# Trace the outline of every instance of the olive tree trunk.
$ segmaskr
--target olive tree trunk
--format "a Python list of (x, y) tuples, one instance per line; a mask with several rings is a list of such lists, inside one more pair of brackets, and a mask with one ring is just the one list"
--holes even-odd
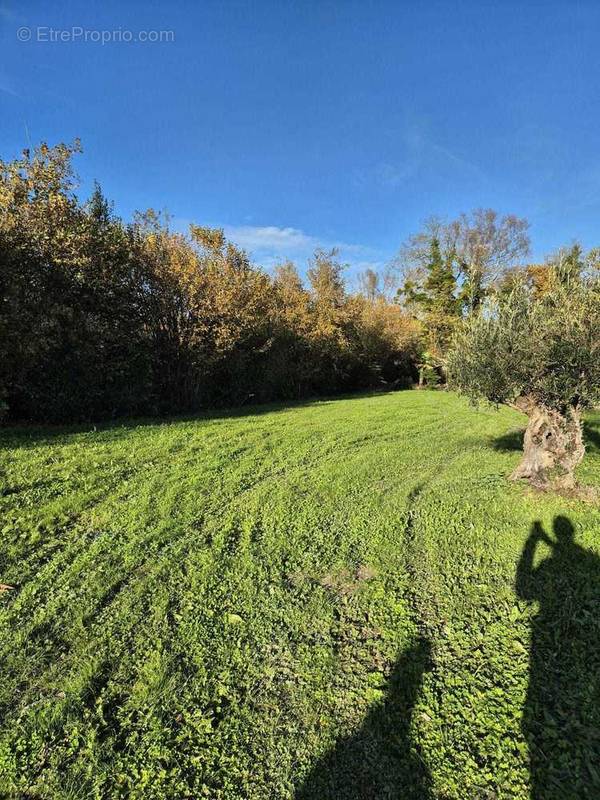
[(585, 451), (583, 440), (581, 418), (577, 409), (571, 407), (565, 415), (538, 404), (530, 397), (520, 397), (513, 405), (527, 415), (529, 420), (525, 433), (523, 446), (524, 454), (521, 462), (511, 475), (512, 480), (526, 479), (535, 487), (541, 489), (572, 489), (575, 485), (575, 469), (583, 458)]

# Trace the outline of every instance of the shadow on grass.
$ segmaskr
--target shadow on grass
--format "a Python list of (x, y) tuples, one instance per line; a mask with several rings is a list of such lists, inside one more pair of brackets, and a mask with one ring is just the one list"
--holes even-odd
[(594, 451), (600, 453), (600, 430), (598, 430), (598, 422), (585, 421), (584, 426), (584, 440), (588, 451)]
[(521, 451), (523, 447), (523, 441), (524, 429), (512, 430), (500, 436), (491, 439), (492, 448), (501, 452), (506, 452)]
[(295, 401), (293, 400), (251, 404), (228, 408), (212, 408), (195, 412), (157, 416), (144, 416), (135, 418), (125, 417), (95, 422), (91, 421), (64, 424), (14, 423), (0, 425), (0, 451), (4, 448), (35, 446), (51, 443), (67, 443), (72, 436), (83, 434), (98, 433), (116, 440), (129, 430), (142, 427), (159, 427), (182, 423), (221, 420), (232, 420), (282, 412), (314, 406), (323, 406), (344, 400), (373, 398), (399, 391), (411, 391), (407, 389), (383, 389), (319, 397), (315, 396)]
[[(539, 610), (532, 622), (529, 685), (522, 720), (523, 731), (529, 750), (532, 800), (564, 800), (600, 797), (600, 558), (574, 542), (574, 526), (567, 517), (557, 516), (553, 524), (554, 537), (550, 537), (538, 522), (534, 523), (519, 562), (516, 575), (516, 590), (522, 599), (539, 602)], [(535, 567), (537, 551), (542, 542), (551, 553)]]
[(428, 640), (420, 637), (405, 651), (397, 662), (389, 679), (384, 702), (369, 714), (360, 730), (355, 734), (338, 742), (333, 749), (318, 762), (295, 795), (295, 800), (386, 800), (394, 798), (405, 800), (426, 800), (431, 797), (430, 776), (411, 740), (411, 722), (413, 710), (421, 686), (424, 673), (431, 669), (431, 648)]
[[(500, 436), (491, 439), (492, 446), (496, 451), (505, 452), (522, 451), (525, 428), (511, 430)], [(583, 434), (587, 452), (595, 452), (600, 453), (600, 431), (598, 428), (599, 423), (595, 420), (585, 420), (583, 427)]]

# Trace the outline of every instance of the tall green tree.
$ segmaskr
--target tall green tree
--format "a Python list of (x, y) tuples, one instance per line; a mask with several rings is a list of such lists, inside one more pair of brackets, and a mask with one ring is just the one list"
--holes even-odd
[(449, 254), (443, 257), (438, 239), (433, 237), (430, 248), (430, 257), (426, 267), (427, 273), (423, 286), (425, 297), (424, 306), (430, 311), (435, 311), (448, 315), (456, 315), (458, 308), (455, 294), (457, 286), (456, 279), (453, 269), (453, 254)]
[(413, 309), (424, 326), (425, 353), (423, 360), (432, 376), (436, 374), (435, 369), (443, 369), (444, 359), (453, 331), (459, 319), (460, 309), (457, 293), (457, 284), (454, 269), (454, 255), (452, 251), (443, 254), (438, 237), (434, 236), (430, 240), (428, 257), (423, 265), (419, 280), (408, 279), (400, 290), (400, 294), (409, 307)]
[(431, 258), (431, 242), (437, 239), (444, 262), (450, 258), (454, 262), (459, 291), (458, 296), (465, 316), (477, 309), (505, 271), (521, 263), (529, 251), (528, 221), (511, 214), (502, 216), (492, 209), (476, 209), (468, 214), (464, 213), (449, 222), (434, 217), (427, 220), (421, 231), (409, 237), (401, 249), (396, 261), (398, 267), (417, 285), (422, 285), (425, 267)]

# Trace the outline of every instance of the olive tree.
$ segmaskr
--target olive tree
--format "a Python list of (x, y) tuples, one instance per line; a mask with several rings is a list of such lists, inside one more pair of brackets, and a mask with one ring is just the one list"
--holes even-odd
[(474, 400), (484, 399), (496, 404), (507, 404), (525, 413), (529, 419), (525, 434), (523, 459), (512, 475), (513, 480), (523, 478), (540, 489), (569, 489), (575, 485), (574, 470), (583, 458), (582, 410), (600, 401), (600, 283), (596, 274), (581, 270), (563, 269), (560, 263), (551, 267), (551, 278), (544, 294), (535, 293), (524, 281), (516, 281), (511, 291), (488, 300), (479, 312), (468, 318), (455, 337), (448, 359), (449, 378), (452, 385)]

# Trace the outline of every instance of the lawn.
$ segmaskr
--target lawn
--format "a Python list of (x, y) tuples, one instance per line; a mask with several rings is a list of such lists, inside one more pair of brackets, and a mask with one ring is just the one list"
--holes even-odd
[[(360, 798), (521, 799), (600, 797), (600, 571), (600, 513), (589, 503), (535, 494), (505, 479), (516, 463), (523, 417), (506, 409), (474, 409), (451, 393), (407, 391), (285, 407), (271, 406), (169, 421), (145, 420), (95, 427), (0, 430), (0, 581), (15, 588), (0, 593), (0, 796), (10, 798)], [(600, 415), (588, 418), (588, 453), (580, 471), (581, 482), (600, 485)], [(535, 575), (531, 566), (547, 558)]]

